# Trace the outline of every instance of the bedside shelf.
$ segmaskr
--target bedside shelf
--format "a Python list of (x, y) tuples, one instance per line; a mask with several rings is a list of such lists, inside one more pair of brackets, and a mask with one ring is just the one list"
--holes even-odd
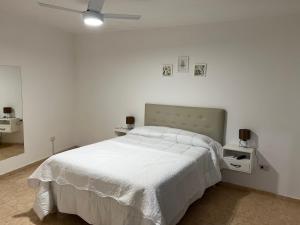
[[(222, 168), (234, 171), (242, 172), (250, 174), (252, 173), (253, 165), (255, 150), (254, 148), (247, 148), (241, 147), (237, 145), (227, 145), (223, 147), (222, 162)], [(244, 158), (240, 160), (236, 158), (240, 156), (244, 156)]]
[(18, 132), (21, 128), (21, 120), (17, 118), (1, 118), (0, 121), (0, 133), (11, 133)]
[(127, 134), (130, 130), (127, 128), (115, 128), (114, 131), (115, 132), (117, 136), (123, 136)]

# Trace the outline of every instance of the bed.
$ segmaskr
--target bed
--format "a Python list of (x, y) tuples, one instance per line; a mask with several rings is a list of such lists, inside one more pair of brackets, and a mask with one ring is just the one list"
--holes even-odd
[(192, 203), (201, 197), (207, 188), (219, 182), (221, 178), (219, 163), (219, 155), (224, 134), (225, 111), (221, 109), (146, 104), (145, 111), (145, 126), (136, 128), (125, 136), (111, 139), (55, 155), (46, 160), (28, 179), (29, 185), (37, 190), (34, 210), (41, 220), (50, 213), (58, 210), (59, 212), (78, 215), (90, 224), (99, 225), (174, 225), (178, 223)]

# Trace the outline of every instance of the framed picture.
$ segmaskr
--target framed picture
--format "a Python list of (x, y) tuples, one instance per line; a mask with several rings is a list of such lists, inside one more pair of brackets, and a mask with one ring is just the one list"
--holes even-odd
[(189, 56), (181, 56), (179, 57), (178, 58), (178, 72), (184, 73), (188, 73), (189, 71)]
[(163, 64), (162, 71), (162, 75), (165, 76), (171, 76), (173, 73), (173, 65), (171, 64), (165, 64), (164, 66)]
[(200, 64), (196, 64), (195, 67), (194, 72), (194, 76), (206, 76), (207, 72), (207, 64), (202, 63)]

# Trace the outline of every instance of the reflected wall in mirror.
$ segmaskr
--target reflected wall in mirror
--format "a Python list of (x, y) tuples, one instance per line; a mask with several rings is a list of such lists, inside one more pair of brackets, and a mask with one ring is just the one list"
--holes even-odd
[(23, 110), (22, 93), (22, 89), (21, 68), (17, 66), (0, 66), (0, 160), (4, 160), (24, 153), (24, 145), (23, 122)]

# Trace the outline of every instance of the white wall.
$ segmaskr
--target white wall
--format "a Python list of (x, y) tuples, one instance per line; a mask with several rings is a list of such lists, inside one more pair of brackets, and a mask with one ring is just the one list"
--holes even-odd
[[(258, 142), (260, 159), (269, 166), (269, 171), (262, 171), (256, 168), (252, 176), (229, 172), (224, 173), (224, 180), (300, 199), (300, 181), (299, 177), (300, 167), (300, 151), (298, 141), (300, 134), (299, 124), (300, 96), (299, 84), (300, 80), (300, 44), (299, 17), (291, 17), (284, 18), (262, 19), (255, 21), (245, 21), (166, 29), (81, 35), (77, 37), (77, 64), (78, 68), (77, 81), (77, 129), (76, 144), (85, 144), (95, 142), (113, 136), (113, 128), (124, 122), (126, 115), (133, 114), (137, 119), (137, 124), (143, 124), (144, 106), (145, 102), (167, 104), (224, 108), (228, 111), (227, 132), (226, 139), (228, 143), (237, 142), (238, 128), (250, 128), (254, 133)], [(192, 71), (188, 74), (175, 74), (170, 78), (162, 78), (161, 73), (161, 64), (173, 64), (176, 72), (177, 56), (186, 55), (190, 56), (192, 66), (196, 63), (208, 63), (208, 78), (193, 77)]]
[(35, 24), (35, 21), (27, 21), (22, 18), (15, 18), (1, 14), (0, 17), (0, 65), (16, 65), (21, 67), (22, 78), (24, 130), (25, 148), (25, 154), (8, 159), (0, 162), (0, 174), (2, 174), (44, 158), (51, 154), (51, 149), (50, 136), (56, 136), (56, 142), (55, 149), (56, 151), (73, 146), (72, 137), (72, 127), (74, 79), (74, 44), (72, 35), (55, 29), (45, 27), (41, 25)]

